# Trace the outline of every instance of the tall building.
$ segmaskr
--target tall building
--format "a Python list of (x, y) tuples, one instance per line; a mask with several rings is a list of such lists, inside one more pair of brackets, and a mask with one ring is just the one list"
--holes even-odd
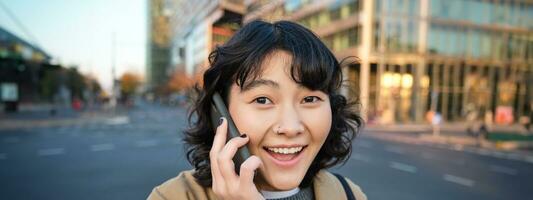
[(49, 69), (57, 67), (50, 64), (52, 58), (47, 52), (1, 27), (0, 28), (0, 107), (7, 111), (17, 111), (19, 103), (36, 102), (42, 100), (41, 91), (43, 87), (43, 80), (44, 76)]
[(213, 48), (229, 39), (235, 30), (241, 26), (243, 13), (247, 10), (242, 0), (206, 0), (190, 1), (170, 0), (174, 2), (173, 13), (171, 17), (172, 33), (172, 45), (171, 50), (172, 54), (171, 63), (175, 70), (181, 70), (190, 76), (194, 76), (205, 70), (208, 65), (208, 57)]
[(172, 8), (172, 1), (164, 0), (148, 0), (148, 19), (148, 33), (146, 74), (146, 78), (148, 89), (151, 90), (165, 84), (169, 77), (171, 69), (171, 47), (172, 35), (170, 21), (170, 17), (172, 13), (171, 6)]
[(334, 53), (340, 59), (355, 55), (358, 59), (357, 63), (349, 63), (344, 71), (349, 83), (348, 95), (357, 96), (363, 105), (364, 115), (370, 123), (416, 123), (423, 122), (428, 111), (438, 112), (445, 121), (463, 121), (468, 112), (476, 110), (480, 119), (487, 115), (499, 124), (515, 123), (519, 117), (531, 114), (533, 105), (533, 2), (526, 0), (333, 0), (296, 0), (278, 1), (252, 0), (246, 1), (247, 11), (244, 17), (244, 24), (257, 18), (269, 21), (284, 20), (295, 21), (313, 30)]

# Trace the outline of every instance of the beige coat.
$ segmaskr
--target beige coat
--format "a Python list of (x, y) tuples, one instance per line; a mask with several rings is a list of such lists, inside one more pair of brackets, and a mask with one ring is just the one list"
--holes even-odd
[[(154, 188), (148, 198), (148, 200), (207, 200), (216, 199), (214, 194), (211, 188), (206, 188), (197, 183), (192, 175), (194, 171), (190, 170), (182, 172), (177, 176)], [(314, 179), (313, 183), (313, 187), (316, 200), (345, 200), (346, 196), (341, 183), (334, 175), (324, 170), (321, 170)], [(366, 196), (358, 186), (348, 179), (346, 179), (350, 186), (357, 200), (367, 200)]]

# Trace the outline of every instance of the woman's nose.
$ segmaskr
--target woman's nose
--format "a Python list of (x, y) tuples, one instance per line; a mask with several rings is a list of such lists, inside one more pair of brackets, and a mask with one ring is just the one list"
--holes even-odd
[(283, 134), (289, 136), (295, 136), (299, 134), (304, 132), (304, 126), (298, 113), (294, 108), (289, 108), (291, 109), (286, 109), (282, 112), (281, 113), (280, 119), (277, 127), (274, 128), (274, 132), (278, 133), (279, 134)]

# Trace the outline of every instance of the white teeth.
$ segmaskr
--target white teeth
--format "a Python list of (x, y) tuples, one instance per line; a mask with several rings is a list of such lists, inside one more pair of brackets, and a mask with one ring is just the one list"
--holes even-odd
[(267, 149), (276, 153), (287, 154), (292, 154), (300, 152), (303, 148), (304, 147), (294, 147), (290, 148), (269, 148)]

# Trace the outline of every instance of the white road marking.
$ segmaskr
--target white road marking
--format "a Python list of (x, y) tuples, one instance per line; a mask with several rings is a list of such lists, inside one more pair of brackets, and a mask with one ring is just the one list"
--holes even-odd
[(405, 150), (403, 148), (395, 146), (388, 146), (384, 149), (387, 151), (394, 153), (401, 154), (405, 154)]
[(64, 148), (47, 148), (49, 149), (44, 149), (38, 150), (37, 154), (40, 156), (48, 156), (64, 154), (65, 152)]
[(470, 187), (472, 187), (475, 183), (474, 181), (466, 178), (461, 177), (448, 174), (445, 174), (443, 177), (444, 180), (450, 182), (465, 186)]
[(20, 141), (21, 140), (17, 137), (8, 137), (4, 139), (4, 142), (7, 143), (16, 143)]
[(150, 147), (155, 146), (159, 143), (158, 142), (157, 140), (143, 140), (141, 141), (137, 141), (136, 146), (139, 147)]
[(361, 140), (359, 141), (358, 142), (357, 140), (356, 145), (366, 148), (370, 148), (374, 145), (372, 143), (367, 141)]
[(525, 159), (526, 162), (533, 163), (533, 156), (526, 156)]
[(506, 174), (511, 175), (517, 175), (517, 170), (512, 168), (496, 165), (490, 165), (489, 170), (490, 168), (490, 171)]
[(486, 156), (491, 154), (488, 150), (484, 149), (477, 149), (476, 152), (477, 153), (481, 155), (485, 155)]
[(0, 153), (0, 160), (4, 160), (7, 159), (7, 154), (5, 153)]
[(115, 148), (114, 144), (113, 144), (107, 143), (109, 144), (100, 144), (92, 145), (91, 147), (91, 151), (104, 151), (113, 150)]
[(361, 154), (357, 153), (352, 153), (351, 158), (352, 159), (365, 162), (368, 163), (370, 162), (370, 158)]
[(126, 116), (120, 116), (112, 118), (111, 118), (106, 121), (106, 124), (111, 125), (115, 125), (128, 124), (130, 121), (128, 117)]
[(389, 167), (402, 171), (408, 172), (411, 173), (415, 173), (417, 172), (417, 168), (411, 165), (406, 164), (397, 162), (390, 162)]

